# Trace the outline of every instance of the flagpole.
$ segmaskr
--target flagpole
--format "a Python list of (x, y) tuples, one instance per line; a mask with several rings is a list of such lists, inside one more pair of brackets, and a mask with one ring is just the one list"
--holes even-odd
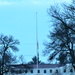
[(38, 54), (39, 56), (38, 48), (39, 50), (38, 41), (38, 29), (37, 18), (37, 11), (36, 14), (36, 45), (37, 57), (37, 75), (38, 75), (38, 65), (39, 57)]

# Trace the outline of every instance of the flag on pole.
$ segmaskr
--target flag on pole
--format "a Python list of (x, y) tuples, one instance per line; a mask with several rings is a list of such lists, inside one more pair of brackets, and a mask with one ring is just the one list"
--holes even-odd
[(37, 40), (37, 51), (39, 49), (39, 45)]

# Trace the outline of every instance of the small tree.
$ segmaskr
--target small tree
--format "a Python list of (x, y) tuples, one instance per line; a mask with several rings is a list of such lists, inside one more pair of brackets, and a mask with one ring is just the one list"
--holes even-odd
[(19, 58), (22, 64), (25, 64), (24, 58), (23, 54), (22, 56), (21, 54)]
[(40, 62), (38, 57), (38, 60), (37, 59), (37, 57), (35, 56), (31, 59), (33, 60), (28, 63), (29, 64), (37, 64), (37, 61), (38, 61), (38, 64), (42, 63), (41, 62), (41, 60)]

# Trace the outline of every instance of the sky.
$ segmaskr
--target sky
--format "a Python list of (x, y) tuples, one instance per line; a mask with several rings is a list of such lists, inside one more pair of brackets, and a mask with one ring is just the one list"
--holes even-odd
[(38, 30), (38, 34), (39, 50), (39, 57), (42, 62), (47, 62), (48, 56), (43, 56), (42, 50), (44, 50), (45, 45), (44, 47), (43, 42), (48, 40), (47, 36), (49, 32), (50, 28), (49, 27), (50, 22), (49, 21), (49, 16), (47, 12), (47, 10), (50, 6), (51, 5), (57, 3), (68, 2), (68, 0), (61, 0), (63, 1), (57, 0), (58, 1), (54, 0), (0, 0), (0, 34), (9, 35), (11, 35), (15, 38), (13, 39), (18, 39), (20, 43), (19, 47), (18, 45), (19, 50), (20, 51), (13, 54), (17, 56), (18, 56), (18, 59), (20, 55), (23, 55), (24, 57), (25, 62), (27, 62), (31, 61), (32, 57), (34, 57), (35, 56), (37, 51), (36, 50), (36, 11), (37, 13), (37, 20)]

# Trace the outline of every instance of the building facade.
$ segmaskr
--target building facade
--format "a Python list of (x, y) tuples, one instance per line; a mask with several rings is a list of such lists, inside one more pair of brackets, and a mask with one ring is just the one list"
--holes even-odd
[[(58, 64), (40, 64), (39, 63), (38, 68), (37, 70), (37, 65), (33, 64), (27, 64), (28, 68), (24, 65), (16, 65), (12, 66), (12, 67), (8, 73), (7, 71), (7, 75), (75, 75), (75, 72), (71, 64), (64, 65)], [(5, 73), (5, 75), (6, 75), (6, 74)]]

